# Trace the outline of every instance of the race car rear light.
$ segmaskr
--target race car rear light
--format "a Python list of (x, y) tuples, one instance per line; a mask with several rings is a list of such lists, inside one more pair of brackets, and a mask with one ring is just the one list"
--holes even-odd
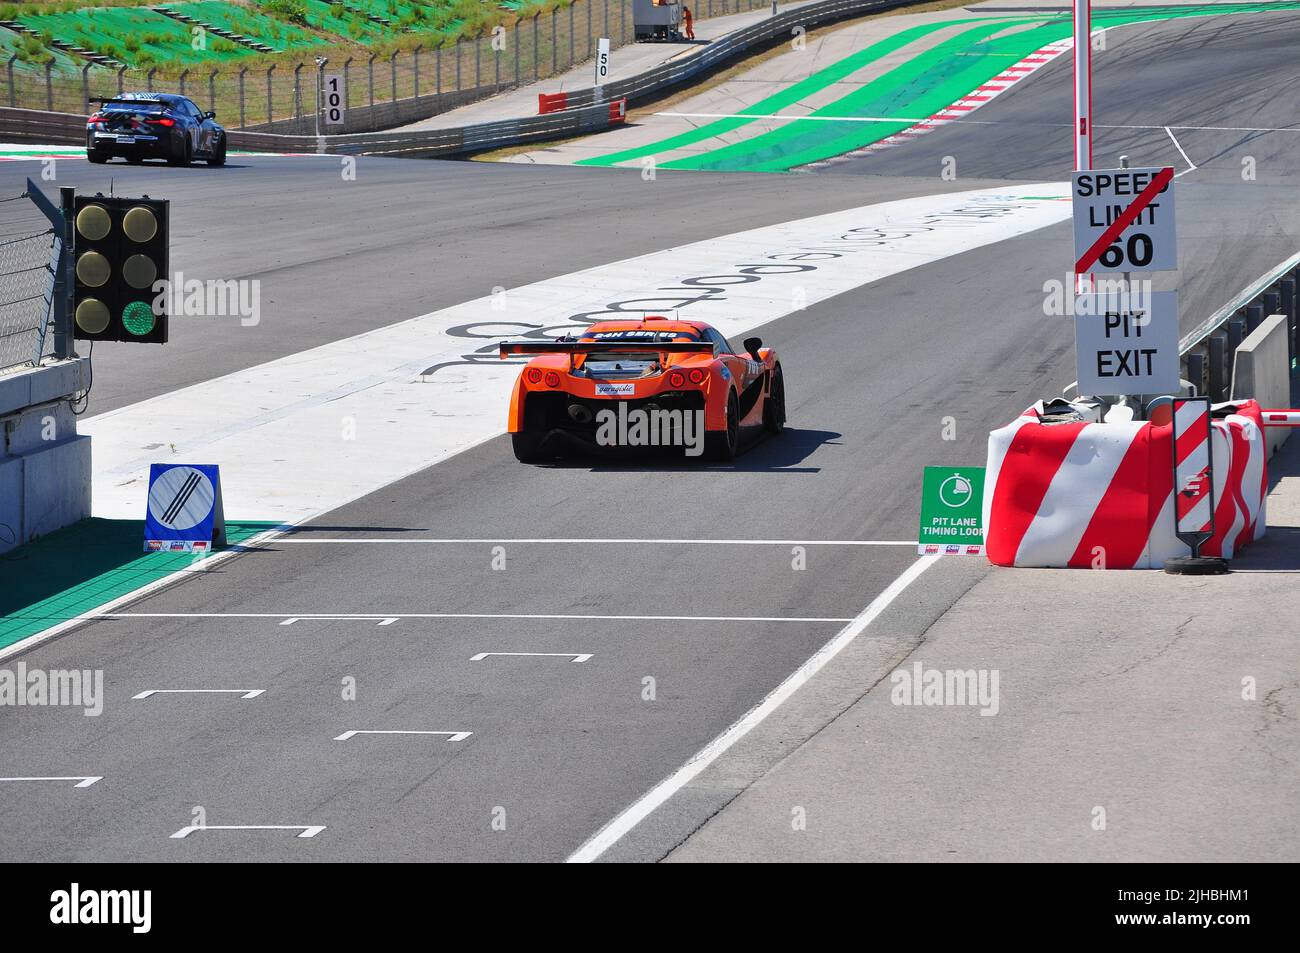
[(547, 372), (545, 375), (545, 384), (549, 387), (558, 387), (560, 383), (559, 375), (555, 372)]
[(700, 385), (704, 382), (706, 375), (705, 371), (702, 369), (696, 368), (689, 371), (688, 378), (692, 384)]
[(536, 384), (541, 382), (543, 377), (543, 372), (539, 369), (535, 368), (531, 368), (526, 371), (526, 378), (529, 383)]
[(167, 117), (163, 117), (159, 118), (150, 118), (145, 121), (151, 125), (157, 125), (167, 127), (171, 127), (175, 125), (175, 120)]
[(668, 380), (671, 387), (680, 387), (684, 386), (686, 379), (684, 375), (680, 372), (674, 372), (670, 373)]
[(103, 126), (105, 123), (105, 119), (97, 115), (90, 116), (87, 121), (88, 126)]

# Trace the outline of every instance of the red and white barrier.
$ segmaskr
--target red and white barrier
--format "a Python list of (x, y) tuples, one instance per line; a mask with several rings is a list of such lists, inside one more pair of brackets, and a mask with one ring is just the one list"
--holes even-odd
[[(984, 503), (985, 548), (990, 561), (999, 565), (1029, 567), (1161, 568), (1165, 560), (1191, 551), (1174, 535), (1173, 426), (1142, 422), (1112, 423), (1044, 423), (1032, 408), (1009, 425), (989, 434)], [(1215, 535), (1201, 546), (1201, 554), (1228, 557), (1264, 534), (1267, 479), (1261, 412), (1255, 401), (1238, 402), (1236, 412), (1212, 422), (1215, 502)], [(1200, 494), (1186, 500), (1195, 506)]]

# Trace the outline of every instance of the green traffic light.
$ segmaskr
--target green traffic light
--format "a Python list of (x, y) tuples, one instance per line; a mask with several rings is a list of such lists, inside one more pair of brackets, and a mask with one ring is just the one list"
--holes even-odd
[(143, 336), (149, 334), (154, 328), (157, 318), (148, 302), (136, 301), (128, 304), (123, 311), (122, 318), (123, 325), (128, 332), (137, 336)]

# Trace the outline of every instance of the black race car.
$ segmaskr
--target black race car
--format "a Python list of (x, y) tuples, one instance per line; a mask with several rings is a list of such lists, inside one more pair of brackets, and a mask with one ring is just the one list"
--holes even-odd
[(209, 165), (224, 165), (226, 158), (227, 138), (225, 129), (215, 122), (215, 112), (203, 112), (185, 96), (163, 93), (122, 93), (116, 97), (98, 100), (102, 105), (87, 121), (87, 159), (93, 163), (103, 163), (118, 155), (134, 163), (150, 158), (161, 158), (173, 165), (188, 165), (195, 159), (205, 159)]

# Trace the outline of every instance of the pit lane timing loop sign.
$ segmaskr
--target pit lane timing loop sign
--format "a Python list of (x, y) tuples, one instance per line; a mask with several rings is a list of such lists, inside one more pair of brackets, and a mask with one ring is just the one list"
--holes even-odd
[(920, 526), (918, 540), (918, 551), (922, 554), (977, 555), (982, 553), (984, 540), (982, 523), (984, 467), (926, 467), (924, 471)]
[(1166, 167), (1084, 171), (1075, 172), (1072, 177), (1072, 202), (1076, 261), (1075, 274), (1177, 270), (1176, 232), (1174, 211), (1173, 168)]
[(186, 465), (152, 464), (151, 468), (147, 504), (144, 547), (146, 552), (204, 552), (225, 542), (225, 528), (218, 467), (211, 465)]

